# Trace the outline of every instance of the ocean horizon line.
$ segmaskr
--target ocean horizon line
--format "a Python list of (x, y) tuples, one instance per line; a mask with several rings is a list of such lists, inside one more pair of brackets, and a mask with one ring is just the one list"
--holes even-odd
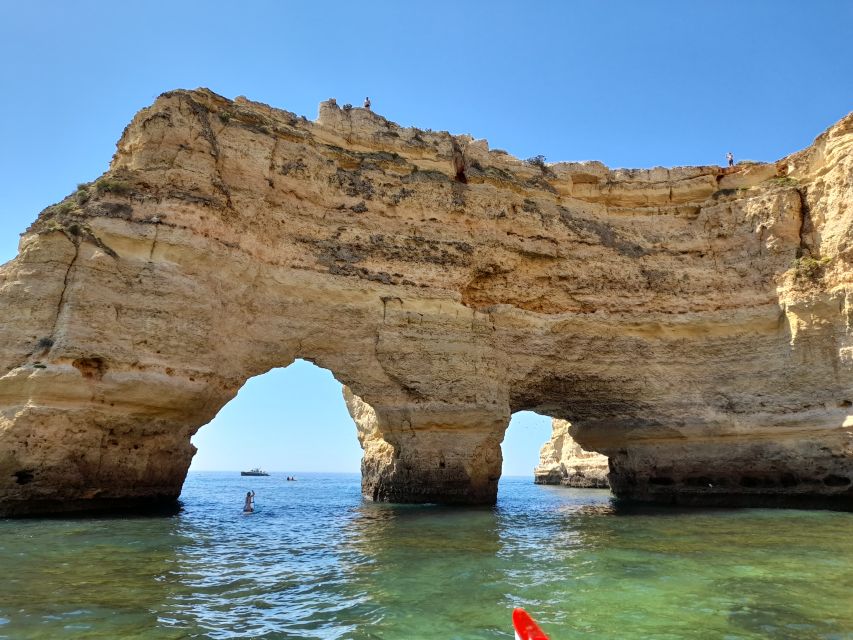
[[(265, 469), (263, 471), (270, 474), (284, 474), (288, 475), (309, 474), (344, 475), (360, 475), (360, 471), (319, 471), (315, 470), (311, 471), (287, 470)], [(240, 473), (246, 469), (189, 469), (187, 473)], [(532, 478), (535, 476), (531, 473), (529, 474), (502, 474), (501, 478)]]

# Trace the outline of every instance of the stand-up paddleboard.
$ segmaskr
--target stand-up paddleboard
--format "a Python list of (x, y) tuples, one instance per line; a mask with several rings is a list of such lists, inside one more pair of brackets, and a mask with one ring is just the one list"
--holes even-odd
[(514, 609), (512, 617), (516, 640), (548, 640), (548, 637), (525, 610), (520, 608)]

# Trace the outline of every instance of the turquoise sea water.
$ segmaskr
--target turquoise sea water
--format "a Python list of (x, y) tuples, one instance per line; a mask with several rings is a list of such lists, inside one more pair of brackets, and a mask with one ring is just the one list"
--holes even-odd
[[(708, 511), (616, 510), (607, 492), (532, 485), (531, 479), (502, 479), (497, 507), (476, 509), (379, 505), (361, 501), (357, 475), (302, 475), (297, 482), (286, 482), (284, 474), (247, 479), (233, 473), (191, 473), (183, 491), (184, 510), (175, 517), (0, 520), (0, 638), (379, 638), (384, 639), (511, 638), (510, 616), (513, 606), (527, 607), (554, 640), (578, 638), (662, 639), (853, 638), (853, 514), (818, 511), (731, 510)], [(246, 490), (255, 489), (258, 512), (245, 517), (240, 512)]]

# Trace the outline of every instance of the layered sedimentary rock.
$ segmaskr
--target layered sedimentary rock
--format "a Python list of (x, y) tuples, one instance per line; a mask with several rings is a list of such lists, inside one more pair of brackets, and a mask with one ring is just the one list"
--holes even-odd
[(551, 439), (542, 446), (540, 453), (540, 462), (534, 471), (534, 481), (539, 484), (551, 484), (582, 488), (609, 488), (607, 477), (609, 471), (608, 458), (600, 453), (584, 450), (569, 434), (570, 422), (553, 417)]
[(19, 256), (0, 269), (0, 508), (4, 514), (153, 504), (175, 500), (194, 451), (189, 440), (252, 377), (302, 357), (330, 370), (351, 390), (350, 411), (366, 420), (363, 493), (376, 500), (488, 503), (495, 499), (504, 430), (513, 411), (530, 410), (572, 422), (571, 435), (581, 447), (610, 457), (612, 490), (624, 498), (670, 502), (728, 504), (824, 503), (849, 509), (853, 463), (851, 250), (853, 117), (849, 116), (820, 136), (810, 148), (772, 165), (610, 171), (604, 164), (522, 162), (469, 137), (402, 128), (369, 111), (324, 103), (315, 122), (244, 99), (231, 101), (203, 90), (167, 92), (135, 117), (122, 136), (108, 173), (42, 213), (21, 239)]

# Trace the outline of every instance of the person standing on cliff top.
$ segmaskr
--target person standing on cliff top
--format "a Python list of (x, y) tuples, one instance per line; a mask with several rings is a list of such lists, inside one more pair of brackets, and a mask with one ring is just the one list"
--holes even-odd
[(371, 110), (371, 103), (369, 97), (366, 97), (364, 101), (363, 107), (367, 110)]
[(732, 152), (728, 151), (726, 155), (728, 166), (731, 167), (734, 165), (734, 160)]

